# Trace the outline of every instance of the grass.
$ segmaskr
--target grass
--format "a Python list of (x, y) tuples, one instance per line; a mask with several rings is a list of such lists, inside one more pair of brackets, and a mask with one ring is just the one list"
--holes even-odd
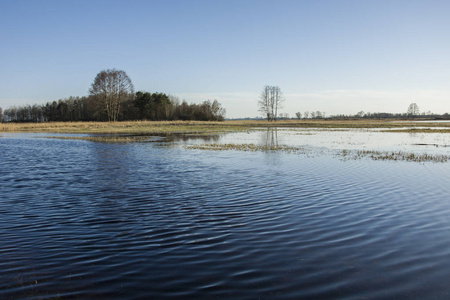
[[(376, 128), (393, 129), (398, 128), (398, 132), (441, 132), (446, 133), (450, 132), (450, 123), (431, 123), (395, 122), (399, 120), (325, 120), (280, 120), (276, 122), (271, 122), (260, 120), (247, 120), (216, 122), (186, 121), (140, 121), (114, 122), (57, 122), (35, 123), (4, 123), (0, 124), (0, 132), (32, 132), (75, 133), (108, 134), (131, 134), (138, 135), (161, 134), (212, 134), (233, 131), (242, 131), (257, 127), (300, 128), (346, 129), (357, 128)], [(439, 130), (415, 128), (418, 127), (439, 127)], [(448, 127), (448, 129), (442, 129), (442, 127)]]
[(93, 136), (50, 136), (46, 138), (62, 139), (79, 140), (85, 140), (93, 142), (112, 143), (118, 143), (141, 142), (150, 142), (159, 141), (160, 139), (154, 136), (142, 135), (97, 135)]
[[(424, 122), (418, 123), (395, 120), (282, 120), (275, 122), (271, 122), (260, 120), (242, 120), (238, 121), (210, 122), (188, 121), (161, 121), (105, 122), (59, 122), (37, 123), (0, 123), (0, 132), (26, 132), (91, 134), (90, 136), (60, 137), (54, 138), (80, 139), (99, 142), (137, 142), (154, 141), (156, 136), (185, 135), (210, 136), (230, 132), (245, 131), (270, 127), (285, 128), (310, 128), (328, 130), (346, 130), (354, 128), (367, 129), (380, 128), (381, 132), (434, 133), (450, 133), (450, 123), (442, 123)], [(415, 153), (344, 150), (339, 154), (346, 159), (350, 158), (357, 159), (367, 157), (376, 160), (397, 160), (423, 162), (427, 161), (436, 162), (445, 162), (449, 161), (449, 156), (445, 155), (413, 154)], [(281, 151), (301, 153), (305, 153), (305, 149), (283, 145), (271, 146), (264, 146), (252, 144), (200, 144), (184, 146), (189, 149), (210, 150), (219, 151), (228, 150), (251, 151)]]
[[(400, 129), (396, 129), (386, 130), (382, 130), (382, 132), (399, 133), (450, 133), (450, 128), (404, 128)], [(440, 126), (438, 127), (442, 127), (444, 126)]]
[(449, 155), (431, 154), (425, 154), (427, 153), (420, 154), (401, 151), (377, 151), (359, 150), (355, 151), (347, 150), (343, 150), (341, 154), (344, 158), (359, 159), (365, 157), (369, 158), (373, 160), (382, 160), (401, 161), (424, 162), (448, 162), (449, 158)]
[(304, 148), (295, 147), (284, 145), (266, 145), (244, 144), (234, 144), (228, 143), (230, 144), (207, 144), (187, 145), (183, 147), (190, 149), (206, 150), (219, 151), (229, 150), (250, 151), (254, 152), (257, 151), (283, 151), (287, 152), (298, 151), (302, 150)]
[(243, 130), (234, 124), (227, 124), (224, 122), (191, 122), (175, 121), (171, 122), (167, 121), (156, 122), (144, 121), (136, 121), (134, 122), (59, 122), (37, 123), (12, 123), (0, 124), (0, 132), (33, 132), (56, 133), (75, 133), (98, 134), (124, 134), (141, 135), (164, 134), (195, 134), (225, 132), (232, 130)]
[[(441, 163), (448, 162), (450, 157), (447, 155), (420, 154), (400, 151), (379, 151), (357, 150), (342, 150), (335, 153), (346, 160), (350, 159), (355, 160), (365, 158), (369, 158), (373, 160), (405, 161), (416, 162), (432, 162)], [(184, 148), (188, 149), (197, 150), (224, 151), (231, 150), (257, 152), (277, 151), (300, 154), (307, 154), (314, 150), (300, 147), (295, 147), (284, 145), (266, 145), (244, 144), (219, 144), (216, 143), (212, 144), (185, 145)]]

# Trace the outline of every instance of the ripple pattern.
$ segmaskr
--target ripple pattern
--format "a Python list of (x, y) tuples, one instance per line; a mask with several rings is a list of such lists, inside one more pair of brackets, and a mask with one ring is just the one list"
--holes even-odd
[(450, 259), (450, 236), (449, 167), (445, 164), (413, 164), (398, 162), (342, 161), (331, 156), (308, 157), (283, 153), (257, 153), (197, 151), (159, 144), (103, 144), (81, 141), (16, 138), (0, 138), (0, 237), (0, 298), (52, 298), (141, 299), (145, 298), (302, 299), (445, 299), (449, 297)]

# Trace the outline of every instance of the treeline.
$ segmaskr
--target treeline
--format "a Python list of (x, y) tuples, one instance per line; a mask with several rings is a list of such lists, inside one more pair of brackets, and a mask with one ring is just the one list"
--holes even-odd
[[(138, 91), (132, 98), (121, 103), (121, 108), (118, 117), (118, 121), (145, 120), (188, 120), (211, 121), (223, 121), (225, 117), (225, 110), (217, 100), (212, 101), (208, 100), (200, 104), (189, 104), (184, 100), (180, 103), (178, 98), (161, 93), (152, 93)], [(84, 97), (71, 97), (54, 101), (48, 102), (42, 105), (35, 104), (9, 107), (2, 112), (0, 107), (0, 121), (7, 122), (46, 122), (63, 121), (67, 122), (72, 121), (108, 121), (109, 119), (101, 103), (96, 96), (86, 96)]]
[(327, 118), (334, 119), (412, 119), (410, 118), (419, 119), (421, 118), (426, 119), (449, 119), (450, 115), (447, 113), (441, 114), (437, 114), (430, 112), (422, 112), (424, 113), (414, 115), (406, 113), (389, 113), (383, 112), (369, 113), (359, 113), (354, 115), (347, 115), (343, 114), (339, 115), (334, 115)]

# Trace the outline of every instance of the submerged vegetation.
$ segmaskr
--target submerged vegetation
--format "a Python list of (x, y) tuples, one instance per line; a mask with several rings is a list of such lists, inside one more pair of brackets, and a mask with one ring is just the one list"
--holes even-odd
[(447, 162), (449, 159), (449, 155), (435, 154), (427, 154), (425, 153), (421, 154), (401, 151), (377, 151), (359, 150), (355, 151), (343, 150), (341, 155), (346, 158), (359, 159), (365, 157), (375, 160), (383, 160), (402, 161), (425, 162)]
[(65, 139), (76, 140), (84, 140), (93, 142), (110, 143), (123, 143), (146, 142), (153, 142), (160, 141), (163, 139), (157, 136), (139, 135), (94, 135), (92, 136), (50, 136), (45, 138)]
[[(108, 143), (147, 142), (160, 142), (166, 137), (186, 138), (193, 137), (217, 137), (221, 134), (236, 132), (270, 131), (273, 140), (273, 132), (287, 130), (292, 132), (293, 136), (303, 135), (305, 136), (318, 134), (323, 131), (344, 131), (361, 130), (369, 132), (414, 133), (446, 134), (450, 133), (450, 123), (432, 122), (415, 122), (392, 120), (281, 120), (276, 123), (262, 120), (237, 120), (233, 121), (141, 121), (107, 122), (56, 122), (34, 123), (0, 123), (0, 132), (28, 132), (74, 134), (82, 134), (80, 135), (50, 136), (54, 138), (65, 139), (74, 139)], [(406, 151), (349, 150), (323, 150), (309, 146), (301, 147), (275, 143), (264, 144), (246, 143), (244, 138), (243, 143), (217, 143), (218, 139), (205, 139), (210, 141), (214, 140), (214, 143), (205, 143), (182, 146), (187, 149), (218, 151), (232, 150), (258, 152), (284, 152), (307, 155), (315, 155), (323, 152), (338, 156), (344, 159), (357, 159), (368, 158), (374, 160), (406, 161), (421, 162), (448, 162), (449, 156), (445, 151), (438, 154), (415, 153)], [(449, 147), (447, 141), (436, 143), (430, 142), (423, 144), (413, 144), (419, 146)], [(306, 131), (297, 129), (311, 129)]]
[[(355, 160), (364, 158), (368, 158), (374, 160), (404, 161), (419, 162), (432, 162), (441, 163), (448, 162), (449, 158), (449, 155), (435, 154), (428, 154), (424, 153), (422, 154), (400, 151), (381, 151), (359, 150), (344, 150), (331, 152), (347, 160)], [(278, 151), (299, 154), (306, 154), (310, 155), (319, 152), (312, 148), (299, 147), (284, 145), (266, 145), (244, 144), (235, 144), (231, 143), (223, 144), (213, 143), (215, 144), (205, 144), (187, 145), (183, 148), (195, 150), (225, 151), (230, 150), (259, 152)]]
[(229, 150), (250, 151), (254, 152), (257, 151), (283, 151), (288, 152), (299, 151), (304, 149), (300, 147), (296, 147), (285, 145), (257, 145), (252, 143), (250, 144), (235, 144), (231, 143), (225, 144), (220, 144), (216, 143), (214, 144), (207, 144), (187, 145), (183, 147), (190, 149), (208, 150), (219, 151)]

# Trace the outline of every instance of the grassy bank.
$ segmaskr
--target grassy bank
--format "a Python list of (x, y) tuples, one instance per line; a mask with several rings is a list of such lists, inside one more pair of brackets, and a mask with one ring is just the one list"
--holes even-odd
[[(37, 123), (6, 123), (0, 124), (0, 132), (35, 132), (58, 133), (79, 133), (102, 134), (129, 134), (140, 135), (163, 134), (211, 134), (235, 131), (242, 131), (257, 127), (311, 128), (335, 129), (368, 128), (378, 128), (397, 129), (403, 132), (450, 132), (450, 123), (419, 123), (395, 120), (282, 120), (275, 122), (269, 122), (261, 120), (241, 120), (239, 121), (209, 122), (191, 121), (144, 121), (122, 122), (59, 122)], [(432, 129), (421, 129), (421, 127), (427, 127)], [(440, 127), (434, 131), (435, 127)]]

